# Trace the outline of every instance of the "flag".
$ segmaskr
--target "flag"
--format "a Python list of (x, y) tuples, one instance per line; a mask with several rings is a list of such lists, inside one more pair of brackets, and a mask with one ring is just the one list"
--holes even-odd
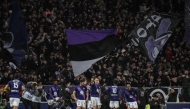
[(117, 42), (117, 37), (115, 36), (116, 32), (117, 31), (113, 29), (103, 30), (71, 30), (67, 29), (66, 32), (67, 39), (68, 43), (69, 52), (72, 66), (75, 76), (77, 76), (84, 72), (91, 67), (91, 65), (100, 60), (106, 55), (110, 52), (115, 49)]
[(8, 50), (10, 54), (14, 57), (16, 63), (19, 67), (21, 65), (21, 61), (24, 57), (26, 48), (26, 44), (29, 39), (24, 21), (23, 16), (21, 13), (21, 11), (17, 0), (15, 0), (14, 4), (13, 5), (12, 13), (11, 15), (10, 22), (9, 26), (8, 31), (7, 33), (4, 33), (5, 39), (4, 48)]
[(163, 47), (171, 35), (172, 35), (173, 31), (176, 27), (181, 19), (168, 15), (161, 14), (157, 13), (153, 13), (153, 14), (143, 21), (129, 36), (129, 37), (135, 46), (138, 46), (142, 53), (143, 53), (152, 61), (154, 61), (157, 57), (160, 51)]
[(14, 4), (13, 5), (12, 13), (11, 15), (10, 22), (9, 26), (8, 31), (9, 32), (5, 33), (5, 41), (4, 48), (11, 48), (17, 46), (19, 46), (26, 43), (29, 39), (26, 28), (24, 21), (23, 16), (22, 14), (17, 0), (15, 0)]
[(168, 93), (168, 88), (149, 88), (151, 89), (146, 89), (148, 95), (152, 97), (153, 95), (157, 95), (158, 94), (162, 95), (162, 97), (166, 98), (166, 97)]
[(185, 29), (186, 43), (188, 45), (190, 45), (190, 0), (185, 0), (185, 20), (184, 18), (185, 22)]
[(21, 60), (25, 57), (23, 56), (27, 53), (23, 50), (21, 49), (11, 48), (9, 48), (7, 49), (12, 56), (13, 56), (15, 61), (18, 66), (22, 65), (21, 64)]

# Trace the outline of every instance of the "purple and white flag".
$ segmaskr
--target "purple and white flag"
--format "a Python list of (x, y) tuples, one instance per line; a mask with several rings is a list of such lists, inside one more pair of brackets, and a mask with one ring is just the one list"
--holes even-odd
[(139, 47), (140, 50), (152, 61), (154, 61), (157, 57), (160, 51), (163, 47), (171, 35), (172, 35), (173, 31), (176, 27), (181, 19), (168, 15), (161, 14), (157, 13), (153, 13), (153, 14), (143, 21), (129, 36), (129, 37), (134, 44), (134, 45)]
[(68, 43), (69, 52), (72, 66), (74, 73), (75, 76), (77, 76), (81, 74), (91, 67), (91, 65), (100, 60), (106, 55), (110, 52), (115, 49), (117, 41), (117, 37), (115, 36), (116, 32), (117, 31), (113, 29), (103, 30), (68, 30), (70, 29), (66, 30), (66, 34)]

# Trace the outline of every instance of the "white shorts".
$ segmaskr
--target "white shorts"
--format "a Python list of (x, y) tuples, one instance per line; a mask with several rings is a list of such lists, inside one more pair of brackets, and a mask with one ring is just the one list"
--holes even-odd
[(93, 108), (91, 100), (89, 100), (87, 104), (87, 109), (92, 109)]
[(119, 101), (110, 101), (110, 105), (109, 103), (110, 108), (119, 108)]
[(55, 102), (60, 98), (58, 97), (55, 98), (56, 101), (53, 100), (54, 99), (48, 100), (47, 101), (48, 105), (51, 105), (56, 103), (58, 102)]
[(19, 106), (20, 100), (19, 98), (12, 98), (8, 99), (10, 100), (10, 105), (11, 107), (15, 106)]
[(81, 107), (86, 108), (86, 101), (84, 100), (77, 100), (77, 107)]
[(91, 97), (92, 106), (101, 106), (100, 98), (98, 97)]
[(130, 109), (131, 108), (138, 108), (138, 105), (136, 101), (132, 102), (127, 102), (127, 103)]

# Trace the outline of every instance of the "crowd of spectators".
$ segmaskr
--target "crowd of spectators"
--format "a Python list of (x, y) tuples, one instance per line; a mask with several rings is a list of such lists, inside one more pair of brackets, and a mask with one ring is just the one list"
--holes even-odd
[[(19, 0), (20, 5), (30, 39), (27, 43), (28, 47), (28, 51), (24, 58), (20, 67), (15, 67), (14, 59), (7, 50), (3, 48), (3, 39), (2, 34), (7, 31), (7, 27), (8, 27), (12, 10), (12, 4), (14, 0), (2, 0), (0, 7), (0, 22), (1, 20), (0, 29), (0, 83), (5, 84), (12, 79), (15, 72), (20, 72), (22, 76), (21, 80), (25, 83), (29, 81), (35, 81), (40, 82), (45, 85), (52, 83), (48, 82), (54, 77), (56, 77), (60, 80), (62, 79), (66, 84), (73, 85), (77, 85), (81, 76), (86, 76), (90, 81), (92, 77), (98, 77), (104, 86), (112, 84), (112, 79), (117, 78), (120, 86), (124, 86), (126, 82), (131, 82), (133, 87), (140, 87), (144, 86), (148, 87), (167, 86), (181, 86), (183, 82), (181, 78), (184, 74), (185, 70), (188, 70), (190, 65), (190, 46), (186, 45), (184, 21), (182, 20), (154, 62), (151, 62), (138, 48), (134, 46), (128, 38), (128, 36), (140, 23), (154, 12), (164, 13), (178, 17), (183, 19), (184, 13), (184, 0)], [(74, 77), (69, 57), (67, 42), (65, 31), (65, 29), (90, 30), (96, 30), (109, 29), (113, 28), (117, 29), (119, 40), (116, 50), (112, 52), (103, 59), (94, 64), (91, 68), (79, 76)], [(189, 78), (188, 71), (187, 72), (185, 78)]]

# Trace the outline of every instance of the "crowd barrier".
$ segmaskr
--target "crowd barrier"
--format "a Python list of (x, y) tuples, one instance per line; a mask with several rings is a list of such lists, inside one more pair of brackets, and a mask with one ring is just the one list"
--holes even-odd
[[(190, 109), (190, 102), (182, 103), (183, 102), (179, 103), (169, 102), (171, 103), (166, 103), (166, 109)], [(42, 102), (41, 104), (41, 108), (39, 109), (48, 109), (48, 105), (47, 102)], [(20, 104), (18, 109), (25, 109), (23, 103), (20, 103)], [(69, 107), (68, 109), (76, 109), (76, 105), (77, 104), (73, 103), (73, 107)], [(8, 105), (8, 109), (11, 109), (9, 103)], [(29, 109), (31, 109), (30, 106)]]
[(166, 105), (166, 109), (190, 109), (190, 102), (183, 103), (183, 102), (178, 103), (172, 102), (167, 102)]

